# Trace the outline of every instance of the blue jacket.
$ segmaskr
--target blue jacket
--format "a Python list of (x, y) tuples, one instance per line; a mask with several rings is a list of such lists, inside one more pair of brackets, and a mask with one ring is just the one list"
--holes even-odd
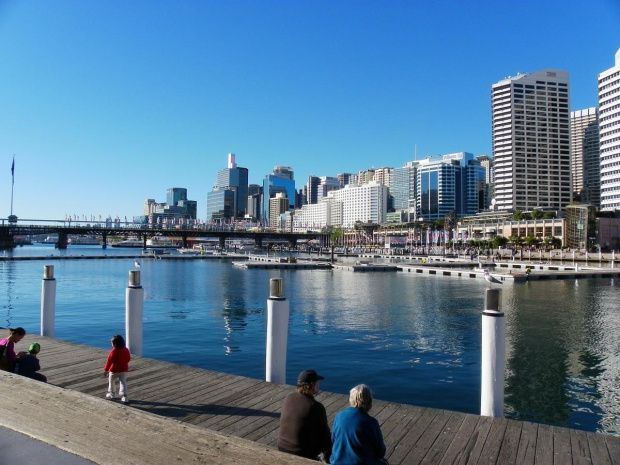
[(336, 415), (332, 427), (332, 437), (333, 445), (331, 459), (331, 464), (337, 465), (378, 464), (385, 454), (386, 449), (378, 421), (366, 412), (353, 407), (348, 407)]

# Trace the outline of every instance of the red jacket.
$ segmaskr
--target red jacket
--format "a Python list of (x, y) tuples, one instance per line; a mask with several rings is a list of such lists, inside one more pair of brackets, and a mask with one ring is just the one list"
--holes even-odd
[(131, 358), (129, 350), (125, 347), (126, 348), (114, 348), (110, 351), (106, 362), (104, 367), (104, 371), (109, 371), (115, 373), (121, 373), (129, 371), (129, 362)]

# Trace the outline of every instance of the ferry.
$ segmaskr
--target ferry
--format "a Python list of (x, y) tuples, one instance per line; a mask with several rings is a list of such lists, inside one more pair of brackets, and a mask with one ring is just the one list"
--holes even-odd
[(146, 244), (147, 248), (170, 249), (178, 249), (182, 246), (172, 240), (164, 238), (158, 237), (154, 237), (151, 239), (147, 239)]
[(101, 243), (96, 237), (90, 236), (73, 236), (68, 239), (68, 244), (73, 245), (101, 245)]
[(129, 239), (110, 244), (112, 247), (133, 248), (143, 248), (144, 246), (143, 241), (137, 238), (129, 238)]

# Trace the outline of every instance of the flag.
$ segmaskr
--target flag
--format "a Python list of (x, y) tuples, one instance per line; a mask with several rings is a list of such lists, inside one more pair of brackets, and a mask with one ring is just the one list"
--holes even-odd
[(13, 155), (12, 168), (11, 166), (12, 179), (13, 184), (14, 182), (14, 176), (15, 160)]

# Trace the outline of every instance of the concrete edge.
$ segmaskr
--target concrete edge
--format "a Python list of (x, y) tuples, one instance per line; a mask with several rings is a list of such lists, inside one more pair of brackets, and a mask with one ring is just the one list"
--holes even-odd
[(282, 453), (270, 447), (240, 438), (225, 435), (197, 426), (143, 411), (120, 404), (48, 384), (42, 383), (0, 370), (0, 407), (3, 412), (0, 418), (0, 425), (21, 433), (99, 464), (118, 463), (153, 465), (167, 465), (173, 461), (180, 464), (193, 463), (280, 464), (284, 465), (306, 463), (306, 459)]

